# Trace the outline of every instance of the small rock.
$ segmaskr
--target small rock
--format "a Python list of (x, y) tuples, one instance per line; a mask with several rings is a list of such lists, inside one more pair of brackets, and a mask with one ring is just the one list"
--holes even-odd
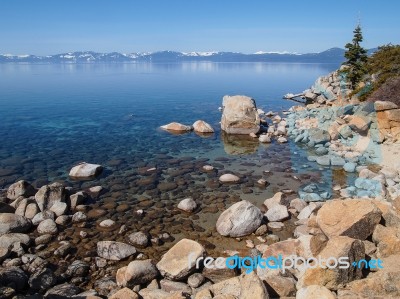
[(263, 214), (261, 212), (258, 208), (247, 201), (241, 201), (234, 204), (222, 213), (219, 217), (217, 221), (216, 226), (218, 233), (222, 235), (222, 236), (239, 237), (251, 234), (259, 227), (263, 218)]
[(72, 218), (72, 216), (68, 215), (62, 215), (58, 217), (57, 216), (56, 221), (55, 219), (56, 224), (64, 226), (68, 224)]
[(16, 215), (11, 213), (0, 213), (0, 235), (8, 233), (21, 233), (25, 232), (29, 230), (31, 226), (31, 221), (23, 216)]
[(35, 195), (36, 191), (32, 185), (31, 185), (27, 182), (23, 180), (21, 180), (9, 186), (8, 190), (7, 191), (7, 196), (10, 200), (14, 200), (21, 196), (24, 197), (29, 197)]
[(72, 222), (75, 223), (83, 222), (87, 220), (87, 215), (85, 213), (78, 211), (80, 212), (76, 212), (72, 217)]
[(37, 228), (38, 233), (41, 234), (57, 234), (58, 231), (56, 223), (51, 219), (47, 219), (40, 222), (40, 223)]
[(219, 177), (219, 181), (223, 183), (234, 183), (239, 182), (240, 178), (238, 176), (231, 174), (225, 174)]
[(127, 286), (132, 287), (139, 284), (147, 284), (158, 276), (158, 270), (150, 259), (145, 260), (138, 260), (130, 262), (129, 265), (118, 270), (117, 275), (117, 284), (121, 286)]
[(48, 268), (44, 268), (32, 274), (29, 280), (29, 285), (31, 289), (36, 290), (41, 290), (45, 291), (53, 286), (57, 283), (57, 279), (53, 272), (49, 269)]
[(258, 236), (262, 236), (266, 234), (268, 230), (267, 225), (264, 224), (262, 225), (255, 231), (255, 235)]
[(193, 128), (190, 126), (185, 125), (175, 122), (173, 122), (166, 125), (161, 126), (162, 129), (170, 131), (175, 131), (180, 132), (191, 131)]
[(193, 124), (193, 128), (195, 132), (204, 133), (214, 133), (214, 130), (210, 124), (206, 123), (206, 122), (201, 120), (198, 120)]
[(139, 297), (135, 292), (130, 289), (126, 287), (119, 290), (109, 297), (109, 299), (139, 299)]
[(55, 202), (50, 209), (50, 211), (54, 212), (56, 216), (60, 216), (65, 214), (67, 212), (68, 208), (67, 204), (64, 202)]
[(275, 205), (265, 213), (265, 215), (269, 221), (273, 222), (277, 221), (281, 221), (286, 219), (289, 218), (289, 214), (286, 206), (278, 204), (276, 205)]
[(80, 260), (76, 260), (70, 265), (69, 265), (66, 273), (70, 276), (73, 277), (84, 277), (87, 275), (88, 275), (90, 267), (86, 262)]
[(284, 225), (282, 222), (269, 222), (267, 225), (270, 230), (273, 231), (279, 231), (283, 229)]
[(259, 138), (258, 138), (261, 143), (271, 143), (271, 138), (267, 135), (260, 135)]
[(288, 142), (287, 138), (282, 136), (283, 137), (279, 137), (277, 140), (278, 143), (287, 143)]
[(205, 280), (205, 277), (200, 273), (195, 273), (189, 276), (187, 281), (189, 286), (193, 288), (197, 288), (201, 285), (202, 285)]
[(97, 252), (98, 256), (109, 260), (114, 260), (118, 261), (122, 259), (126, 258), (136, 253), (136, 249), (132, 246), (121, 242), (109, 241), (101, 241), (97, 242)]
[(0, 247), (3, 248), (10, 248), (14, 243), (18, 242), (27, 246), (30, 244), (30, 239), (29, 235), (20, 233), (10, 233), (0, 236)]
[(357, 164), (352, 162), (349, 162), (345, 163), (343, 167), (346, 172), (350, 172), (350, 173), (354, 172), (357, 166)]
[(137, 232), (130, 234), (127, 238), (128, 242), (131, 244), (140, 248), (144, 248), (148, 246), (149, 244), (149, 235), (143, 232)]
[(114, 221), (110, 219), (105, 219), (107, 220), (102, 220), (104, 221), (100, 222), (99, 226), (104, 228), (108, 228), (112, 227), (116, 224), (115, 221)]
[(323, 286), (317, 285), (309, 285), (311, 286), (304, 287), (298, 290), (296, 294), (296, 299), (335, 299), (336, 297), (330, 290)]
[(180, 201), (177, 207), (182, 210), (188, 212), (193, 212), (197, 207), (197, 205), (195, 201), (191, 198), (187, 198)]
[(207, 171), (211, 171), (215, 168), (213, 166), (209, 165), (205, 165), (201, 168), (203, 168), (203, 170)]
[(59, 296), (71, 297), (72, 296), (77, 295), (80, 291), (80, 289), (74, 285), (73, 284), (63, 283), (65, 284), (57, 285), (55, 286), (46, 292), (45, 295), (46, 298), (59, 298)]

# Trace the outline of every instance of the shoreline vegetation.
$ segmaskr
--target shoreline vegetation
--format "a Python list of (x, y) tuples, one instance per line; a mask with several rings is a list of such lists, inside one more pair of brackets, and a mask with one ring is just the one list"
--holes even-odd
[[(318, 181), (303, 185), (297, 190), (282, 189), (264, 202), (262, 206), (257, 206), (246, 200), (232, 200), (227, 208), (218, 210), (218, 219), (211, 224), (220, 236), (221, 240), (246, 241), (242, 251), (225, 250), (225, 258), (235, 255), (255, 257), (285, 256), (334, 258), (349, 257), (350, 267), (298, 267), (285, 271), (258, 268), (247, 275), (245, 269), (215, 269), (188, 264), (189, 258), (193, 260), (206, 256), (213, 246), (200, 240), (183, 238), (177, 242), (167, 231), (154, 236), (145, 231), (134, 231), (127, 225), (118, 226), (113, 219), (103, 219), (95, 228), (109, 232), (109, 239), (96, 240), (96, 248), (85, 247), (91, 237), (87, 230), (88, 222), (102, 218), (104, 210), (89, 207), (111, 186), (92, 186), (84, 190), (74, 190), (56, 181), (37, 189), (25, 181), (15, 182), (2, 192), (0, 204), (0, 293), (3, 298), (171, 298), (194, 298), (198, 299), (221, 298), (251, 299), (256, 298), (398, 298), (400, 294), (400, 176), (397, 156), (400, 151), (400, 109), (397, 102), (391, 102), (389, 98), (376, 100), (376, 93), (396, 76), (391, 75), (382, 83), (372, 75), (366, 75), (353, 89), (346, 80), (343, 68), (317, 79), (312, 88), (302, 93), (308, 104), (277, 112), (265, 112), (257, 108), (255, 100), (245, 96), (225, 96), (222, 103), (221, 128), (226, 134), (242, 134), (261, 144), (278, 143), (296, 143), (308, 151), (308, 160), (319, 166), (322, 172), (334, 167), (336, 178), (330, 188), (322, 187)], [(191, 126), (175, 123), (166, 124), (162, 129), (178, 134), (193, 130), (200, 134), (213, 134), (214, 129), (203, 120), (198, 120)], [(203, 162), (198, 165), (204, 173), (217, 172), (218, 186), (243, 184), (242, 178), (228, 170), (221, 173), (211, 164)], [(82, 163), (71, 168), (70, 176), (76, 179), (93, 179), (103, 170), (101, 165)], [(192, 198), (184, 198), (176, 205), (177, 213), (197, 215), (199, 202)], [(80, 231), (80, 252), (61, 232), (71, 226)], [(142, 253), (143, 248), (155, 247), (166, 243), (168, 248), (161, 258)], [(293, 225), (288, 238), (280, 239), (275, 232), (282, 230), (289, 222)], [(147, 212), (145, 203), (132, 212), (132, 217), (142, 217)], [(144, 178), (158, 171), (157, 166), (140, 170)], [(164, 192), (173, 191), (175, 182), (167, 182), (162, 185)], [(364, 99), (364, 87), (379, 82)], [(255, 184), (262, 186), (268, 185), (268, 179), (260, 178)], [(383, 268), (371, 266), (368, 261), (380, 261)], [(367, 261), (362, 267), (350, 266), (354, 263), (358, 265), (361, 260)], [(355, 175), (354, 180), (348, 180), (347, 174)], [(59, 267), (67, 270), (62, 273), (56, 272)], [(370, 93), (375, 101), (367, 100)], [(110, 210), (115, 207), (108, 201)]]

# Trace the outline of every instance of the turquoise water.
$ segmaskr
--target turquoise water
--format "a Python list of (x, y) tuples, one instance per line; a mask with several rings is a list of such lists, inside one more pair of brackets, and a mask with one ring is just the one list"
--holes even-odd
[[(78, 225), (66, 226), (62, 231), (63, 237), (68, 238), (77, 249), (76, 257), (96, 256), (95, 240), (108, 240), (125, 241), (124, 235), (117, 234), (119, 227), (125, 224), (129, 231), (148, 231), (153, 237), (167, 232), (176, 239), (184, 237), (197, 240), (207, 247), (208, 252), (221, 253), (224, 249), (244, 248), (244, 244), (221, 237), (214, 229), (219, 213), (240, 199), (246, 199), (261, 207), (264, 200), (276, 192), (285, 189), (297, 190), (301, 186), (313, 182), (324, 185), (328, 188), (344, 175), (328, 168), (323, 168), (307, 160), (307, 152), (292, 142), (284, 144), (273, 143), (264, 145), (248, 136), (240, 137), (222, 135), (219, 125), (221, 114), (218, 109), (224, 95), (244, 94), (253, 97), (264, 111), (281, 111), (292, 106), (293, 102), (282, 100), (282, 95), (288, 92), (299, 92), (311, 86), (317, 77), (335, 69), (336, 65), (239, 63), (185, 63), (181, 64), (140, 64), (26, 65), (0, 64), (0, 190), (20, 179), (26, 179), (37, 188), (52, 181), (61, 181), (76, 191), (97, 185), (103, 186), (106, 191), (91, 201), (87, 209), (89, 219), (84, 228), (91, 237), (83, 240), (79, 235), (82, 228)], [(206, 138), (191, 133), (176, 135), (160, 130), (159, 126), (174, 121), (190, 124), (199, 119), (206, 120), (217, 132)], [(104, 165), (105, 170), (96, 180), (85, 182), (72, 181), (68, 178), (69, 168), (82, 161)], [(198, 203), (198, 210), (189, 216), (176, 208), (179, 200), (191, 196)], [(217, 179), (223, 173), (234, 173), (242, 178), (238, 185), (221, 185)], [(168, 242), (161, 246), (150, 247), (144, 251), (150, 258), (156, 258), (169, 247)], [(112, 218), (117, 224), (112, 232), (99, 229), (99, 221)], [(202, 170), (204, 164), (212, 164), (216, 170), (208, 173)], [(259, 186), (257, 182), (261, 177), (269, 181), (266, 187)], [(290, 237), (290, 223), (280, 237)], [(156, 167), (156, 171), (146, 172), (151, 167)], [(136, 214), (139, 209), (144, 210), (144, 214)]]
[[(218, 109), (224, 95), (244, 94), (255, 98), (260, 109), (276, 111), (290, 107), (293, 103), (281, 100), (283, 93), (301, 91), (310, 86), (318, 76), (335, 69), (336, 65), (300, 64), (230, 63), (203, 63), (155, 64), (84, 64), (30, 65), (0, 64), (0, 134), (1, 138), (0, 155), (0, 188), (22, 177), (40, 185), (44, 182), (59, 179), (66, 180), (68, 170), (74, 163), (82, 161), (104, 164), (113, 159), (123, 159), (131, 168), (148, 161), (157, 164), (155, 157), (158, 153), (178, 154), (182, 151), (202, 151), (206, 154), (222, 147), (219, 127), (220, 113)], [(173, 136), (159, 130), (158, 126), (174, 121), (191, 124), (198, 119), (203, 119), (216, 128), (216, 133), (211, 138), (203, 139), (193, 133), (183, 136)]]

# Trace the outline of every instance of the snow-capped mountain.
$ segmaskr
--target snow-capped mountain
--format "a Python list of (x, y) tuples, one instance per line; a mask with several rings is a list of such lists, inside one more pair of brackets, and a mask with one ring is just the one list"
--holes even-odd
[[(72, 63), (125, 62), (173, 62), (196, 61), (229, 62), (295, 62), (326, 63), (340, 63), (344, 61), (344, 50), (340, 48), (333, 48), (319, 53), (312, 53), (302, 54), (284, 51), (282, 52), (267, 52), (261, 51), (251, 54), (246, 54), (234, 52), (220, 52), (216, 51), (202, 52), (188, 52), (166, 51), (138, 53), (120, 53), (116, 52), (108, 53), (100, 53), (91, 51), (71, 52), (46, 56), (24, 55), (0, 54), (0, 63), (12, 62), (13, 63)], [(372, 53), (375, 49), (371, 49), (368, 53)]]

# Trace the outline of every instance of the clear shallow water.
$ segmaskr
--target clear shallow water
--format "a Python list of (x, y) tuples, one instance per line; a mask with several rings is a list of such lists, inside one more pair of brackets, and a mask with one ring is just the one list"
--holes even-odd
[[(78, 190), (100, 184), (109, 190), (91, 207), (106, 210), (104, 215), (94, 217), (88, 229), (95, 227), (100, 220), (110, 218), (135, 230), (148, 230), (152, 235), (164, 232), (214, 243), (223, 242), (214, 230), (216, 216), (225, 208), (241, 198), (246, 198), (260, 206), (267, 196), (283, 188), (295, 188), (309, 180), (331, 182), (336, 178), (331, 172), (320, 170), (306, 159), (306, 153), (292, 143), (264, 145), (248, 138), (240, 139), (222, 136), (219, 126), (220, 114), (218, 110), (224, 95), (244, 94), (255, 98), (259, 109), (278, 111), (289, 108), (294, 103), (280, 99), (284, 93), (301, 91), (312, 85), (316, 78), (335, 69), (337, 65), (241, 63), (201, 63), (171, 64), (112, 64), (26, 65), (0, 64), (0, 189), (20, 179), (26, 179), (38, 187), (55, 180), (62, 180)], [(216, 133), (205, 139), (193, 133), (172, 135), (159, 129), (160, 125), (175, 121), (190, 124), (199, 119), (207, 121), (216, 129)], [(81, 161), (105, 165), (103, 175), (93, 182), (74, 182), (68, 180), (69, 168)], [(177, 201), (190, 195), (199, 203), (201, 212), (188, 216), (176, 210)], [(223, 172), (233, 172), (243, 177), (240, 185), (221, 186), (216, 180)], [(94, 234), (91, 239), (122, 238), (111, 232), (89, 230)], [(65, 233), (71, 236), (76, 244), (88, 242), (75, 237), (82, 228), (70, 227), (65, 229)], [(255, 183), (262, 176), (271, 183), (267, 188), (258, 188)], [(200, 168), (205, 164), (213, 164), (219, 171), (204, 173)], [(90, 242), (81, 248), (87, 255), (94, 249)], [(143, 217), (131, 215), (136, 209), (146, 209)], [(152, 174), (142, 170), (155, 165), (158, 170)], [(300, 182), (292, 179), (293, 174), (301, 177)], [(225, 245), (226, 249), (232, 249), (233, 244)], [(271, 170), (270, 174), (265, 174), (263, 170)]]
[[(300, 91), (311, 85), (315, 78), (334, 69), (335, 65), (297, 64), (232, 63), (182, 63), (176, 64), (95, 64), (61, 65), (20, 65), (6, 64), (0, 65), (0, 134), (2, 141), (0, 149), (0, 175), (3, 179), (0, 186), (11, 182), (6, 177), (10, 175), (23, 176), (30, 180), (43, 179), (66, 179), (66, 172), (74, 162), (86, 160), (95, 163), (104, 163), (108, 160), (138, 153), (149, 159), (159, 151), (172, 150), (163, 146), (164, 142), (173, 140), (178, 150), (186, 148), (196, 150), (203, 148), (209, 150), (221, 147), (219, 125), (220, 114), (218, 109), (225, 94), (246, 94), (256, 99), (258, 106), (266, 110), (276, 110), (290, 107), (292, 103), (281, 100), (281, 96), (287, 92)], [(192, 134), (179, 138), (157, 130), (160, 125), (173, 121), (191, 124), (198, 119), (204, 119), (217, 128), (216, 134), (208, 139), (202, 139)], [(29, 158), (34, 162), (21, 165), (20, 161)], [(196, 149), (191, 146), (196, 142)]]

